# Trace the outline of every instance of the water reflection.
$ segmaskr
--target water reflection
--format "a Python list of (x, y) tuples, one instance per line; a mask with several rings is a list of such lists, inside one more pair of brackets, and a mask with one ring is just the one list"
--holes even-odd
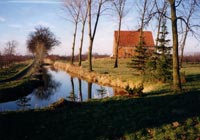
[(43, 68), (42, 73), (41, 86), (40, 86), (35, 90), (35, 94), (38, 99), (44, 100), (48, 100), (52, 95), (56, 93), (56, 89), (59, 88), (59, 87), (61, 83), (60, 83), (57, 81), (56, 81), (53, 79), (51, 74), (49, 74), (46, 68)]
[(90, 82), (88, 82), (88, 100), (92, 98), (92, 83)]
[(108, 94), (107, 89), (106, 91), (105, 87), (101, 86), (99, 87), (101, 88), (97, 89), (98, 95), (100, 95), (101, 98), (105, 98), (103, 97), (107, 95), (105, 94)]
[(75, 101), (79, 98), (75, 95), (74, 88), (74, 82), (73, 77), (70, 78), (72, 90), (71, 91), (68, 97), (67, 97), (69, 101)]
[(30, 109), (28, 108), (32, 105), (29, 103), (31, 99), (32, 98), (28, 97), (24, 96), (26, 97), (21, 97), (20, 99), (16, 101), (16, 104), (23, 110)]
[(79, 99), (81, 100), (78, 100), (82, 102), (83, 101), (82, 90), (82, 83), (80, 78), (78, 78), (79, 91)]

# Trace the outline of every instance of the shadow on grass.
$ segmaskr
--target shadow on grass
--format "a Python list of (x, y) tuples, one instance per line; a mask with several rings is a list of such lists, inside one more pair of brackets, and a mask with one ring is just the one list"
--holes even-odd
[(198, 90), (200, 93), (200, 74), (195, 74), (193, 75), (188, 75), (186, 78), (186, 80), (187, 82), (183, 84), (183, 87), (190, 90)]
[(32, 111), (12, 113), (6, 113), (0, 114), (0, 139), (113, 139), (122, 138), (125, 134), (129, 134), (145, 128), (159, 127), (165, 124), (172, 124), (172, 122), (177, 121), (181, 123), (188, 118), (200, 116), (200, 112), (199, 108), (200, 104), (200, 94), (194, 91), (182, 94), (153, 97), (139, 98), (116, 97), (100, 100), (94, 100), (82, 103), (70, 103), (66, 101), (58, 108), (36, 111)]
[(157, 96), (161, 95), (162, 96), (169, 94), (171, 94), (173, 91), (168, 88), (164, 89), (162, 89), (154, 91), (149, 92), (143, 95), (146, 97), (149, 96)]
[(193, 75), (189, 75), (186, 77), (186, 81), (189, 82), (196, 82), (196, 81), (200, 82), (200, 74), (195, 74)]

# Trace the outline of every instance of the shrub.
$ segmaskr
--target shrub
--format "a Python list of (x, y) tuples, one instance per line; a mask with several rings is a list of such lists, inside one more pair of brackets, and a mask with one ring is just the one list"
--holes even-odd
[(143, 96), (143, 90), (144, 88), (143, 83), (142, 83), (137, 86), (132, 87), (134, 88), (129, 87), (129, 85), (127, 85), (125, 89), (129, 94), (130, 95), (141, 96), (139, 97)]

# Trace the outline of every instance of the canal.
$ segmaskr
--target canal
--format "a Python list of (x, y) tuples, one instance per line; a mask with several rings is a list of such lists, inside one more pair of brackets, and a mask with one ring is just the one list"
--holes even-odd
[(46, 67), (42, 77), (43, 84), (37, 88), (32, 91), (31, 93), (26, 96), (22, 97), (20, 97), (16, 100), (12, 101), (2, 102), (0, 104), (0, 111), (21, 110), (34, 109), (43, 108), (41, 107), (46, 107), (59, 100), (63, 98), (69, 101), (80, 102), (86, 101), (92, 99), (97, 99), (109, 97), (113, 96), (119, 93), (120, 93), (121, 90), (112, 88), (113, 87), (99, 85), (96, 83), (90, 83), (84, 80), (78, 79), (80, 78), (70, 76), (69, 74), (63, 71), (54, 69), (55, 68), (50, 67)]

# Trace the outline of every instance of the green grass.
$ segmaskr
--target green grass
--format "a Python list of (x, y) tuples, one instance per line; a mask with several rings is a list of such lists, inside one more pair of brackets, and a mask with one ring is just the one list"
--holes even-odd
[[(90, 101), (81, 103), (76, 103), (64, 101), (60, 102), (56, 106), (39, 110), (0, 113), (0, 139), (4, 140), (23, 139), (35, 140), (44, 139), (56, 139), (60, 140), (71, 139), (75, 140), (78, 139), (93, 139), (91, 140), (99, 139), (106, 140), (104, 139), (141, 140), (195, 140), (200, 137), (200, 108), (199, 110), (200, 102), (200, 78), (199, 64), (193, 65), (184, 65), (181, 71), (185, 71), (187, 82), (183, 84), (184, 93), (178, 94), (174, 94), (171, 90), (171, 84), (158, 84), (152, 83), (157, 86), (154, 91), (148, 92), (146, 96), (141, 98), (125, 97), (115, 97)], [(121, 76), (122, 79), (126, 80), (126, 76), (131, 79), (134, 78), (133, 72), (128, 70), (128, 68), (116, 69), (113, 68), (113, 60), (107, 60), (99, 59), (94, 64), (94, 70), (100, 73), (107, 73), (114, 76)], [(127, 60), (120, 60), (121, 66), (124, 67)], [(87, 64), (85, 61), (83, 67), (86, 68)]]
[[(100, 59), (94, 59), (93, 62), (93, 70), (98, 73), (105, 74), (106, 72), (108, 76), (109, 75), (115, 78), (118, 78), (125, 82), (128, 81), (132, 81), (136, 83), (140, 83), (142, 82), (142, 78), (145, 78), (146, 79), (145, 83), (145, 87), (150, 87), (150, 88), (146, 90), (147, 94), (152, 95), (156, 95), (161, 94), (163, 95), (172, 93), (172, 88), (173, 90), (172, 83), (158, 83), (154, 81), (148, 79), (148, 75), (147, 75), (144, 77), (140, 76), (140, 74), (135, 70), (126, 66), (128, 66), (127, 64), (132, 60), (130, 59), (119, 59), (119, 63), (118, 68), (114, 68), (114, 59), (108, 58), (102, 58)], [(187, 91), (188, 90), (196, 90), (200, 88), (200, 64), (184, 64), (182, 70), (181, 68), (181, 72), (185, 72), (187, 82), (183, 84), (183, 89)], [(82, 63), (82, 67), (85, 69), (89, 68), (88, 67), (88, 63), (89, 62), (85, 61)]]
[(185, 64), (181, 70), (181, 72), (184, 72), (186, 76), (186, 83), (183, 84), (183, 88), (186, 90), (198, 90), (200, 93), (200, 64)]
[(32, 62), (30, 61), (23, 61), (25, 62), (15, 63), (13, 64), (8, 67), (4, 68), (5, 69), (0, 69), (0, 81), (1, 81), (5, 80), (10, 79), (18, 75), (32, 64)]
[[(137, 82), (137, 81), (142, 79), (141, 78), (138, 74), (139, 74), (138, 72), (132, 69), (127, 67), (129, 61), (130, 63), (131, 59), (119, 59), (118, 68), (114, 68), (114, 61), (116, 60), (109, 58), (102, 58), (98, 59), (94, 59), (93, 62), (93, 70), (98, 73), (105, 74), (107, 74), (111, 76), (116, 78), (116, 77), (122, 80), (123, 81), (129, 81), (129, 80)], [(89, 68), (88, 67), (88, 63), (89, 62), (85, 61), (82, 63), (82, 67), (85, 69)]]
[(16, 63), (12, 65), (8, 68), (5, 69), (1, 69), (0, 72), (1, 76), (0, 77), (0, 92), (3, 89), (12, 88), (20, 85), (27, 81), (29, 76), (32, 74), (33, 70), (34, 69), (29, 69), (32, 65), (32, 61), (23, 61), (25, 62), (17, 63)]

